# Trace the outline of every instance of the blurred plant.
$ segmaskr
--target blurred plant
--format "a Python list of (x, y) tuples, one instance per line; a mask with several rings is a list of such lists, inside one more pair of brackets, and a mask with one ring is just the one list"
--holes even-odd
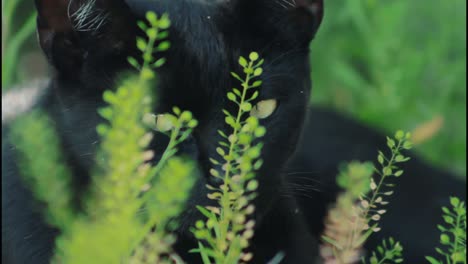
[[(138, 238), (139, 245), (130, 260), (130, 264), (174, 263), (178, 258), (176, 254), (172, 251), (172, 245), (176, 241), (176, 237), (173, 232), (176, 226), (172, 219), (176, 218), (180, 213), (194, 183), (194, 177), (195, 166), (192, 162), (176, 157), (168, 160), (166, 165), (161, 171), (153, 185), (153, 189), (148, 192), (150, 195), (146, 204), (147, 214), (147, 221), (145, 227), (141, 229)], [(155, 226), (155, 230), (150, 230)], [(181, 263), (180, 259), (177, 263)], [(142, 236), (145, 239), (141, 240)]]
[[(35, 195), (48, 205), (49, 222), (63, 231), (56, 241), (56, 253), (53, 263), (117, 263), (129, 261), (133, 263), (146, 263), (156, 260), (160, 263), (166, 263), (173, 257), (171, 246), (176, 238), (168, 233), (177, 225), (171, 219), (179, 215), (192, 186), (194, 165), (190, 162), (173, 157), (178, 143), (186, 139), (197, 124), (189, 112), (183, 112), (175, 107), (174, 114), (166, 118), (171, 122), (170, 133), (170, 143), (157, 166), (152, 167), (149, 163), (154, 156), (154, 152), (146, 150), (153, 137), (143, 119), (149, 112), (153, 100), (148, 83), (155, 78), (153, 69), (162, 65), (163, 59), (154, 60), (154, 51), (166, 51), (170, 45), (165, 39), (170, 22), (166, 14), (158, 18), (154, 13), (147, 13), (149, 24), (139, 23), (149, 40), (137, 39), (137, 48), (143, 52), (143, 65), (138, 65), (136, 59), (129, 58), (129, 62), (139, 70), (139, 76), (126, 79), (115, 91), (106, 91), (102, 97), (110, 106), (99, 109), (99, 113), (108, 122), (97, 127), (102, 142), (96, 158), (97, 166), (92, 173), (92, 184), (84, 203), (84, 212), (74, 213), (69, 210), (74, 207), (70, 204), (72, 191), (67, 187), (71, 179), (71, 172), (62, 164), (57, 137), (44, 116), (36, 114), (27, 116), (14, 126), (13, 135), (20, 144), (24, 158), (26, 179), (30, 181)], [(36, 159), (37, 149), (43, 150), (45, 155)], [(33, 136), (30, 132), (32, 128), (37, 132)], [(50, 192), (51, 185), (56, 192)]]
[[(403, 175), (403, 170), (398, 170), (396, 164), (410, 160), (402, 154), (401, 151), (411, 149), (412, 143), (410, 142), (411, 134), (397, 131), (394, 138), (387, 138), (387, 145), (391, 153), (391, 157), (386, 157), (380, 150), (378, 156), (378, 162), (381, 167), (380, 169), (374, 168), (370, 163), (350, 163), (346, 171), (340, 173), (337, 179), (338, 185), (345, 190), (338, 198), (335, 207), (330, 210), (326, 220), (325, 231), (322, 238), (325, 243), (322, 248), (322, 256), (325, 260), (336, 261), (341, 264), (354, 263), (359, 259), (362, 246), (372, 234), (380, 231), (379, 221), (386, 212), (384, 208), (389, 202), (384, 199), (394, 194), (391, 189), (396, 185), (385, 182), (390, 177), (399, 177)], [(402, 257), (391, 252), (385, 252), (387, 261), (391, 260), (389, 255), (399, 258), (394, 259), (395, 263), (399, 263)], [(377, 181), (371, 176), (373, 170), (378, 176)], [(371, 258), (371, 263), (374, 263), (374, 258)], [(395, 247), (396, 243), (391, 244)]]
[(354, 263), (359, 260), (361, 254), (361, 248), (366, 239), (371, 235), (372, 231), (363, 232), (367, 224), (363, 212), (356, 202), (363, 193), (367, 193), (370, 189), (369, 186), (373, 168), (371, 163), (350, 162), (345, 169), (341, 171), (337, 179), (338, 185), (345, 190), (337, 199), (335, 206), (329, 211), (326, 220), (326, 228), (322, 238), (324, 242), (321, 251), (322, 256), (326, 263), (335, 263), (343, 264)]
[(441, 261), (433, 257), (425, 257), (432, 264), (448, 264), (467, 263), (466, 238), (466, 204), (457, 197), (450, 197), (450, 203), (453, 208), (444, 207), (442, 208), (443, 214), (443, 218), (447, 226), (439, 225), (438, 228), (441, 232), (440, 242), (444, 249), (440, 248), (436, 248), (437, 253), (443, 256), (445, 259)]
[(210, 159), (215, 167), (222, 167), (223, 173), (215, 169), (211, 169), (211, 175), (223, 183), (219, 186), (206, 186), (212, 192), (207, 196), (218, 203), (217, 207), (198, 208), (207, 217), (206, 221), (198, 221), (193, 231), (196, 238), (200, 241), (198, 249), (191, 251), (200, 253), (205, 264), (214, 263), (220, 264), (239, 263), (248, 262), (254, 256), (249, 252), (245, 252), (254, 233), (255, 222), (251, 216), (255, 209), (252, 202), (256, 195), (255, 192), (258, 187), (258, 183), (255, 179), (255, 173), (263, 163), (259, 158), (261, 153), (262, 143), (252, 143), (266, 133), (265, 128), (261, 127), (257, 118), (252, 116), (245, 118), (252, 109), (252, 103), (257, 97), (259, 92), (253, 90), (261, 86), (262, 82), (253, 80), (262, 74), (262, 68), (263, 60), (259, 60), (259, 55), (253, 51), (249, 56), (250, 61), (240, 56), (239, 63), (245, 73), (245, 79), (232, 72), (233, 77), (241, 82), (242, 90), (235, 89), (227, 94), (227, 98), (238, 106), (237, 113), (230, 113), (227, 109), (223, 111), (225, 115), (225, 121), (232, 129), (231, 134), (227, 135), (222, 130), (218, 133), (225, 139), (220, 142), (217, 152), (224, 160)]
[[(140, 29), (145, 30), (148, 40), (137, 38), (137, 47), (143, 54), (143, 64), (139, 65), (136, 59), (130, 57), (128, 61), (140, 71), (138, 79), (128, 78), (115, 92), (109, 91), (104, 92), (104, 100), (109, 103), (108, 107), (98, 110), (101, 115), (109, 123), (99, 125), (97, 129), (102, 139), (101, 148), (97, 155), (97, 168), (93, 174), (93, 188), (86, 204), (87, 217), (77, 220), (70, 230), (58, 239), (58, 261), (68, 263), (116, 263), (130, 258), (132, 263), (146, 263), (155, 259), (164, 262), (169, 261), (162, 255), (171, 253), (171, 246), (175, 239), (167, 233), (169, 220), (179, 214), (193, 184), (192, 172), (193, 165), (176, 160), (168, 161), (171, 156), (175, 154), (177, 144), (186, 138), (196, 124), (187, 112), (176, 111), (172, 120), (174, 124), (169, 145), (157, 166), (151, 167), (148, 163), (154, 156), (154, 152), (146, 150), (153, 137), (142, 121), (152, 105), (151, 91), (148, 84), (155, 76), (153, 69), (162, 65), (161, 59), (155, 61), (153, 52), (167, 50), (170, 46), (165, 39), (170, 22), (166, 14), (158, 18), (155, 13), (149, 12), (146, 17), (150, 25), (139, 22)], [(89, 239), (95, 236), (94, 232), (99, 232), (99, 239)], [(102, 249), (103, 245), (110, 245), (109, 250)], [(187, 132), (181, 133), (182, 128)]]
[[(22, 46), (35, 31), (36, 27), (36, 18), (35, 11), (28, 15), (23, 24), (18, 27), (14, 24), (14, 19), (17, 12), (18, 6), (22, 1), (20, 0), (2, 0), (2, 91), (13, 84), (15, 82), (17, 75), (18, 59), (20, 56)], [(8, 52), (4, 51), (8, 48)]]
[[(33, 192), (38, 201), (48, 206), (45, 216), (47, 221), (53, 226), (63, 230), (71, 223), (76, 213), (74, 209), (71, 185), (72, 177), (72, 173), (65, 164), (64, 158), (60, 153), (60, 143), (52, 122), (45, 113), (34, 111), (16, 121), (13, 125), (10, 132), (11, 141), (15, 142), (18, 153), (19, 168), (24, 181)], [(33, 136), (30, 131), (34, 131)]]

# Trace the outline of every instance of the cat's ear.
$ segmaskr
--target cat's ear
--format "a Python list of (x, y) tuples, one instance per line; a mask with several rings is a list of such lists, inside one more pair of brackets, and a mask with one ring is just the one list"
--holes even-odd
[(119, 21), (127, 17), (121, 13), (125, 12), (126, 6), (122, 0), (35, 0), (35, 4), (37, 9), (37, 32), (39, 43), (49, 62), (59, 71), (68, 72), (76, 70), (80, 68), (86, 53), (85, 43), (93, 36), (105, 26), (108, 28), (108, 23), (117, 24), (125, 24), (125, 21)]
[[(323, 0), (289, 0), (293, 2), (293, 5), (289, 11), (291, 14), (291, 18), (297, 25), (300, 29), (303, 33), (311, 39), (315, 36), (322, 22), (324, 14), (324, 5)], [(287, 0), (283, 2), (289, 2)]]
[(273, 35), (280, 34), (285, 38), (302, 42), (307, 43), (313, 39), (321, 24), (324, 16), (324, 5), (323, 0), (232, 0), (231, 5), (237, 14), (236, 15), (244, 20), (252, 26), (261, 28), (270, 34), (273, 33)]
[[(81, 60), (80, 48), (74, 32), (71, 20), (69, 14), (73, 4), (67, 0), (35, 0), (35, 4), (37, 9), (37, 33), (39, 44), (50, 63), (58, 69), (67, 68), (72, 68), (78, 66)], [(68, 62), (64, 59), (60, 59), (60, 56), (68, 58)]]

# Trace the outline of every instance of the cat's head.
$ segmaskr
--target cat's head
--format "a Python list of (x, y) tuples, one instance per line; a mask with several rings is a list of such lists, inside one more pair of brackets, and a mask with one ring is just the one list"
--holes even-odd
[(257, 51), (264, 60), (263, 84), (259, 89), (260, 94), (256, 103), (268, 101), (270, 106), (261, 116), (261, 123), (267, 128), (262, 156), (265, 164), (259, 173), (263, 193), (275, 193), (280, 180), (280, 171), (297, 144), (309, 99), (311, 86), (309, 60), (309, 46), (319, 27), (323, 16), (323, 0), (225, 0), (215, 1), (171, 0), (35, 0), (38, 11), (38, 40), (55, 73), (54, 79), (60, 95), (72, 94), (76, 100), (93, 95), (99, 97), (105, 89), (110, 89), (119, 74), (133, 69), (127, 62), (127, 56), (140, 57), (135, 45), (136, 36), (142, 34), (136, 25), (137, 20), (143, 20), (147, 11), (155, 11), (158, 15), (167, 12), (172, 22), (170, 33), (171, 48), (163, 55), (168, 61), (159, 71), (159, 82), (157, 86), (158, 102), (154, 112), (163, 113), (175, 106), (192, 111), (199, 124), (193, 135), (192, 146), (187, 148), (193, 151), (207, 177), (210, 165), (208, 158), (217, 156), (215, 149), (220, 140), (217, 130), (227, 130), (222, 109), (233, 108), (232, 102), (226, 99), (226, 92), (240, 85), (229, 73), (242, 71), (238, 64), (239, 56), (247, 56), (252, 51)]

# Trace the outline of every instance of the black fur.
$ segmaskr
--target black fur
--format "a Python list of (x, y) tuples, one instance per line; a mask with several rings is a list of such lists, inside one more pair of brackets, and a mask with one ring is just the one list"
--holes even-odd
[[(323, 1), (296, 0), (297, 6), (290, 6), (279, 0), (233, 0), (227, 1), (166, 0), (156, 1), (134, 0), (96, 0), (96, 8), (104, 10), (107, 17), (99, 26), (81, 20), (81, 24), (96, 26), (85, 30), (76, 26), (78, 22), (67, 15), (75, 13), (85, 1), (74, 1), (69, 6), (67, 0), (37, 0), (39, 42), (54, 71), (48, 90), (36, 106), (48, 112), (54, 121), (67, 159), (75, 174), (77, 192), (86, 187), (96, 147), (99, 140), (94, 128), (101, 121), (96, 110), (103, 105), (101, 92), (114, 86), (120, 73), (131, 71), (125, 60), (129, 56), (138, 57), (134, 44), (135, 36), (143, 34), (135, 27), (137, 19), (142, 19), (146, 11), (168, 12), (172, 21), (170, 35), (172, 46), (165, 56), (169, 62), (159, 71), (159, 82), (157, 86), (158, 102), (154, 112), (164, 113), (174, 105), (192, 111), (199, 124), (191, 139), (181, 146), (181, 154), (189, 155), (197, 160), (203, 176), (199, 179), (181, 221), (176, 249), (190, 263), (200, 263), (198, 256), (185, 253), (196, 245), (188, 229), (200, 216), (192, 205), (208, 203), (204, 184), (213, 180), (208, 173), (210, 157), (216, 157), (215, 148), (219, 140), (216, 130), (226, 128), (221, 109), (234, 107), (224, 99), (227, 91), (239, 84), (228, 75), (230, 71), (240, 72), (237, 63), (239, 55), (247, 56), (250, 51), (258, 51), (265, 60), (263, 82), (259, 100), (274, 98), (280, 102), (276, 112), (262, 123), (267, 129), (262, 156), (265, 164), (258, 174), (260, 184), (259, 197), (256, 201), (258, 226), (252, 245), (255, 258), (253, 263), (265, 263), (281, 251), (286, 257), (283, 263), (314, 263), (318, 255), (318, 237), (326, 207), (336, 194), (336, 188), (326, 189), (322, 186), (334, 186), (337, 164), (352, 159), (373, 159), (378, 148), (382, 148), (383, 137), (353, 122), (319, 111), (312, 111), (311, 120), (303, 133), (311, 86), (309, 56), (309, 45), (320, 25), (323, 15)], [(29, 192), (21, 183), (15, 161), (14, 142), (5, 141), (2, 146), (2, 258), (9, 263), (48, 263), (57, 231), (47, 226), (42, 219)], [(417, 209), (432, 209), (426, 214), (437, 220), (439, 201), (450, 194), (462, 194), (454, 180), (416, 160), (406, 167), (409, 176), (402, 181), (401, 194), (393, 206), (416, 216), (409, 221), (405, 215), (389, 214), (387, 227), (415, 250), (413, 254), (420, 257), (438, 241), (432, 235), (426, 246), (416, 240), (420, 233), (413, 232), (421, 219)], [(415, 179), (422, 171), (433, 181), (426, 188)], [(311, 189), (305, 196), (303, 191), (313, 180), (321, 183), (316, 190)], [(156, 148), (163, 148), (164, 136), (158, 135)], [(2, 126), (2, 138), (8, 139), (8, 126)], [(285, 166), (299, 144), (299, 150), (287, 168)], [(431, 221), (422, 232), (431, 232), (435, 226)], [(288, 170), (317, 173), (289, 174)], [(297, 184), (303, 185), (302, 191), (297, 191)], [(410, 195), (413, 203), (404, 202)], [(400, 229), (402, 221), (409, 226)], [(361, 133), (354, 136), (353, 130), (357, 130)], [(439, 182), (447, 182), (441, 189)], [(333, 125), (344, 126), (335, 130)]]

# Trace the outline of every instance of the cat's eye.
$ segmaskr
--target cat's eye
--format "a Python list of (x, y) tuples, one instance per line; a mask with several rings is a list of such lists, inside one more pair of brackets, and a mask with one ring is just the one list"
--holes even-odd
[(257, 103), (252, 109), (250, 113), (250, 115), (256, 117), (260, 119), (264, 119), (267, 118), (273, 114), (276, 109), (278, 105), (278, 101), (275, 99), (267, 99), (269, 100), (264, 100)]

